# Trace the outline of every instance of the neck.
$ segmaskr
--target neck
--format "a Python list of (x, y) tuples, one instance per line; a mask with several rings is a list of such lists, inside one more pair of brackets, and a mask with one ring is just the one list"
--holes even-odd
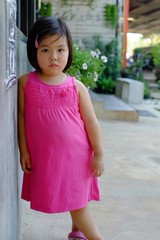
[(63, 73), (59, 75), (54, 75), (56, 76), (52, 75), (50, 75), (52, 76), (48, 75), (38, 72), (38, 75), (40, 79), (44, 82), (48, 84), (54, 85), (63, 83), (66, 79), (67, 77), (67, 75)]

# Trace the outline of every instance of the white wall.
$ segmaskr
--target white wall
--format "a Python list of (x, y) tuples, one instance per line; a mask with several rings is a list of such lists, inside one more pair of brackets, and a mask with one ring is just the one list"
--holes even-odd
[(6, 8), (5, 1), (1, 0), (0, 17), (0, 41), (1, 45), (0, 50), (0, 104), (0, 240), (17, 240), (18, 238), (19, 221), (18, 204), (18, 169), (17, 146), (17, 85), (15, 85), (9, 90), (6, 89), (7, 66), (6, 61), (7, 61), (6, 38), (6, 33), (8, 29), (6, 21)]
[(110, 4), (115, 4), (117, 0), (94, 0), (92, 5), (90, 6), (87, 5), (87, 1), (77, 0), (78, 1), (68, 0), (66, 5), (62, 5), (62, 1), (56, 0), (51, 0), (50, 2), (52, 3), (53, 7), (53, 14), (54, 16), (63, 17), (66, 21), (68, 25), (70, 28), (72, 35), (74, 41), (81, 42), (81, 40), (85, 39), (92, 47), (93, 36), (100, 36), (101, 39), (105, 44), (111, 41), (115, 36), (115, 29), (111, 28), (106, 28), (104, 24), (104, 7), (107, 3)]
[[(21, 209), (20, 199), (21, 179), (21, 173), (19, 161), (18, 151), (17, 136), (17, 82), (9, 89), (7, 91), (6, 83), (8, 70), (9, 70), (7, 57), (8, 55), (8, 42), (9, 38), (7, 34), (10, 29), (12, 36), (13, 31), (12, 27), (16, 25), (10, 20), (10, 28), (9, 27), (9, 21), (6, 21), (9, 15), (10, 10), (9, 8), (7, 13), (6, 0), (0, 0), (0, 41), (1, 45), (0, 50), (0, 240), (18, 240), (19, 238)], [(15, 70), (17, 64), (17, 76), (29, 70), (29, 65), (27, 59), (25, 42), (21, 38), (22, 35), (19, 30), (18, 32), (17, 50), (14, 48), (14, 54), (17, 51), (17, 60), (15, 63)], [(13, 67), (13, 63), (11, 61), (11, 68)], [(16, 31), (16, 27), (14, 30)]]

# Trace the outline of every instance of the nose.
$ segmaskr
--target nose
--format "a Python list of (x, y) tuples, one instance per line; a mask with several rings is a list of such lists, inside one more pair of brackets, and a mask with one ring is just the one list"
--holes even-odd
[(57, 56), (56, 52), (51, 52), (49, 59), (50, 61), (54, 61), (57, 60)]

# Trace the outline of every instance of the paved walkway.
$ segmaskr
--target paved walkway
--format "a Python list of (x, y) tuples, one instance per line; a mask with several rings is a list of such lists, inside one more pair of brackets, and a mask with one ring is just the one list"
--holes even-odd
[[(100, 121), (102, 130), (105, 153), (105, 173), (100, 179), (102, 197), (101, 202), (92, 202), (90, 205), (100, 230), (104, 236), (104, 240), (160, 240), (160, 150), (160, 111), (155, 110), (154, 104), (146, 103), (135, 107), (145, 114), (139, 118), (139, 122), (135, 123), (131, 122), (109, 121)], [(23, 208), (21, 236), (20, 240), (63, 240), (67, 239), (67, 235), (70, 230), (70, 217), (68, 213), (49, 215), (30, 210), (28, 204), (25, 203)], [(146, 113), (152, 113), (147, 115)]]

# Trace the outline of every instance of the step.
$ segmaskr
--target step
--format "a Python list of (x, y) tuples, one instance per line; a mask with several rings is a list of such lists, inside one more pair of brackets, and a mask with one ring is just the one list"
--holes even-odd
[(150, 71), (146, 71), (148, 72), (143, 72), (143, 79), (147, 81), (154, 82), (156, 81), (156, 77), (154, 73), (155, 72)]
[(94, 109), (98, 119), (111, 120), (130, 121), (137, 122), (139, 118), (139, 115), (137, 111), (131, 106), (115, 96), (116, 95), (98, 94), (91, 91), (90, 91), (89, 90)]
[(160, 99), (160, 92), (151, 92), (151, 98), (158, 99)]
[(158, 89), (159, 88), (159, 84), (155, 83), (149, 83), (149, 88), (152, 89)]

